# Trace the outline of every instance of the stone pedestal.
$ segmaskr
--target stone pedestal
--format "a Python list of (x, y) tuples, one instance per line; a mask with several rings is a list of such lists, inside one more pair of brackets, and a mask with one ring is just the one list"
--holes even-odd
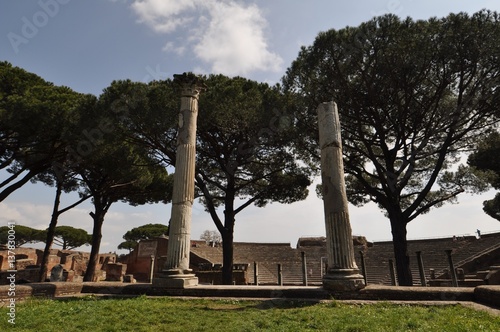
[(330, 291), (339, 292), (346, 292), (355, 291), (364, 288), (365, 284), (363, 276), (358, 273), (360, 272), (356, 269), (347, 269), (343, 272), (342, 269), (331, 269), (323, 278), (323, 288)]
[(323, 287), (328, 290), (341, 292), (358, 290), (365, 287), (364, 279), (361, 275), (355, 261), (352, 234), (349, 218), (347, 197), (345, 187), (340, 126), (337, 107), (334, 102), (320, 104), (317, 110), (318, 116), (319, 137), (321, 153), (321, 170), (327, 245), (328, 267), (326, 274), (323, 279)]
[(179, 126), (177, 144), (172, 203), (172, 208), (166, 262), (159, 277), (153, 280), (153, 285), (158, 287), (181, 288), (197, 285), (199, 281), (189, 268), (190, 244), (190, 238), (192, 207), (194, 198), (196, 140), (196, 126), (198, 110), (198, 102), (199, 94), (205, 87), (199, 78), (191, 73), (181, 75), (174, 75), (174, 81), (182, 88), (181, 105), (179, 116)]
[(153, 278), (153, 286), (158, 287), (173, 288), (182, 289), (187, 287), (196, 286), (198, 285), (198, 279), (195, 274), (181, 273), (174, 272), (174, 274), (168, 275), (169, 270), (164, 270), (162, 274), (157, 278)]
[(123, 281), (123, 277), (126, 273), (127, 268), (127, 264), (117, 263), (110, 263), (108, 264), (107, 264), (105, 269), (106, 273), (106, 281)]

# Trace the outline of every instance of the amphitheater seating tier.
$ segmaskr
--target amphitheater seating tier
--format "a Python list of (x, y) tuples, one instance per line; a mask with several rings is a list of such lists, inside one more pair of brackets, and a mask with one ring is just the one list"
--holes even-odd
[[(300, 238), (297, 248), (293, 248), (287, 243), (247, 243), (235, 242), (233, 262), (249, 264), (248, 271), (249, 282), (253, 284), (254, 262), (258, 262), (259, 270), (259, 284), (278, 284), (278, 264), (282, 265), (282, 276), (284, 285), (299, 285), (303, 283), (301, 251), (305, 253), (308, 285), (320, 285), (324, 268), (322, 261), (326, 261), (326, 242), (324, 238)], [(410, 256), (410, 265), (415, 285), (421, 285), (416, 252), (421, 250), (426, 279), (430, 280), (430, 269), (434, 269), (437, 278), (441, 277), (445, 270), (449, 268), (447, 255), (444, 250), (452, 250), (452, 255), (455, 267), (459, 268), (467, 262), (493, 250), (500, 248), (500, 233), (484, 234), (480, 239), (472, 236), (418, 240), (408, 240), (408, 252)], [(390, 285), (389, 260), (394, 258), (394, 249), (391, 241), (360, 244), (354, 246), (355, 256), (357, 264), (361, 271), (361, 256), (360, 252), (364, 252), (367, 279), (368, 284), (383, 284)], [(211, 246), (198, 242), (191, 250), (194, 255), (214, 264), (222, 264), (222, 248), (218, 246)], [(500, 257), (497, 257), (496, 265), (500, 265)], [(489, 268), (487, 266), (477, 268)]]

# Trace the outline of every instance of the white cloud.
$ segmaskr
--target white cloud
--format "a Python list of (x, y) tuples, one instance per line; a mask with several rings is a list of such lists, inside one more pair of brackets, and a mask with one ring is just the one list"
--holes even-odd
[(283, 62), (282, 58), (277, 54), (270, 51), (266, 34), (267, 22), (258, 6), (254, 4), (248, 5), (233, 1), (211, 0), (184, 0), (180, 1), (168, 0), (137, 0), (132, 3), (131, 7), (138, 16), (140, 22), (149, 26), (154, 30), (161, 33), (167, 33), (180, 32), (185, 36), (179, 45), (170, 41), (163, 47), (163, 51), (174, 52), (179, 55), (183, 55), (189, 48), (197, 58), (210, 67), (212, 72), (230, 75), (243, 75), (253, 71), (280, 71)]
[(137, 0), (132, 3), (131, 7), (139, 17), (139, 22), (144, 23), (152, 27), (155, 31), (169, 33), (192, 20), (192, 17), (181, 17), (178, 15), (183, 14), (187, 11), (195, 9), (195, 4), (198, 0)]
[(185, 46), (178, 46), (174, 44), (176, 43), (171, 42), (167, 42), (163, 48), (162, 49), (163, 51), (168, 52), (173, 52), (180, 56), (184, 55), (186, 48)]
[[(106, 215), (102, 230), (103, 236), (103, 240), (100, 247), (101, 252), (117, 251), (117, 245), (123, 241), (122, 236), (129, 230), (135, 227), (149, 223), (166, 223), (168, 220), (168, 213), (169, 209), (166, 205), (160, 204), (157, 206), (131, 207), (123, 203), (116, 202)], [(49, 225), (50, 218), (52, 210), (52, 206), (48, 201), (41, 204), (36, 204), (26, 201), (16, 201), (14, 202), (0, 202), (0, 226), (6, 226), (9, 221), (14, 221), (16, 225), (21, 225), (31, 227), (37, 229), (46, 229)], [(65, 225), (83, 229), (91, 234), (93, 230), (93, 222), (88, 213), (93, 210), (93, 206), (87, 202), (62, 214), (59, 218), (58, 223), (59, 226)], [(149, 209), (158, 209), (164, 213), (164, 219), (159, 218)], [(30, 244), (30, 247), (43, 248), (43, 244)], [(83, 246), (78, 250), (89, 251), (91, 247)], [(28, 190), (28, 188), (21, 188), (20, 191)]]
[(15, 208), (4, 203), (0, 203), (0, 219), (1, 223), (0, 226), (5, 226), (8, 221), (14, 221), (17, 223), (22, 218), (22, 214)]
[[(30, 202), (14, 202), (8, 203), (2, 202), (0, 205), (0, 226), (4, 225), (7, 221), (13, 220), (16, 224), (31, 227), (37, 229), (45, 229), (48, 227), (53, 207), (49, 204), (34, 204)], [(89, 211), (85, 209), (73, 208), (59, 217), (59, 225), (67, 225), (79, 228), (82, 228), (90, 232), (92, 228), (91, 218), (88, 214)]]
[(199, 42), (194, 47), (194, 51), (197, 57), (206, 62), (212, 64), (213, 71), (231, 75), (244, 74), (256, 70), (263, 71), (267, 70), (278, 71), (282, 63), (282, 59), (276, 54), (270, 52), (264, 35), (264, 30), (266, 23), (260, 12), (259, 8), (255, 5), (244, 7), (236, 3), (208, 2), (211, 16), (208, 26), (202, 35)]

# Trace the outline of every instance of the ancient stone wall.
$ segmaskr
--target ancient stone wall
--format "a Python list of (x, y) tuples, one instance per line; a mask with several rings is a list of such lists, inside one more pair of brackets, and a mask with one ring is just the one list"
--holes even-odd
[[(89, 258), (89, 253), (85, 252), (66, 250), (52, 249), (48, 258), (48, 266), (46, 280), (50, 279), (52, 269), (58, 265), (62, 266), (64, 273), (64, 281), (82, 281), (82, 277), (86, 270)], [(16, 259), (15, 264), (15, 268), (18, 280), (25, 282), (32, 282), (37, 280), (43, 253), (43, 250), (31, 248), (25, 248), (21, 247), (14, 250)], [(115, 253), (109, 253), (107, 254), (100, 254), (97, 268), (98, 274), (106, 269), (107, 264), (115, 263), (117, 258)], [(8, 261), (8, 250), (0, 247), (0, 274), (2, 275), (12, 269)], [(0, 284), (5, 284), (7, 281), (2, 277)], [(103, 272), (103, 277), (106, 275)]]

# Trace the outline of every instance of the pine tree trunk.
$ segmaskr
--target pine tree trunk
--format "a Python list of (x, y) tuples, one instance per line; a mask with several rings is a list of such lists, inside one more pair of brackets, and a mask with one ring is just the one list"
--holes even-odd
[(62, 192), (62, 185), (57, 181), (56, 194), (54, 201), (53, 210), (50, 223), (47, 232), (46, 242), (42, 259), (39, 276), (39, 282), (43, 282), (46, 280), (46, 276), (48, 271), (48, 258), (50, 254), (50, 250), (53, 243), (54, 235), (58, 220), (59, 212), (60, 199)]
[(399, 285), (402, 286), (413, 286), (412, 274), (410, 267), (410, 259), (408, 251), (406, 224), (401, 218), (390, 217), (391, 226), (393, 238), (394, 256), (395, 256), (397, 277)]
[(223, 256), (222, 280), (222, 285), (232, 285), (233, 282), (232, 277), (233, 255), (233, 234), (232, 230), (226, 232), (222, 234)]
[[(104, 217), (106, 212), (103, 208), (99, 208), (97, 204), (95, 208), (95, 213), (90, 213), (93, 218), (94, 226), (93, 224), (92, 243), (91, 251), (85, 275), (83, 281), (88, 282), (93, 281), (98, 261), (100, 247), (102, 236), (102, 226), (104, 221)], [(93, 199), (97, 200), (96, 198)]]
[[(224, 219), (224, 232), (220, 235), (222, 235), (223, 248), (223, 260), (222, 283), (224, 285), (232, 285), (233, 281), (232, 275), (233, 259), (234, 226), (235, 221), (234, 204), (234, 191), (228, 190), (226, 193), (225, 204)], [(228, 186), (232, 187), (233, 181), (229, 181)]]

